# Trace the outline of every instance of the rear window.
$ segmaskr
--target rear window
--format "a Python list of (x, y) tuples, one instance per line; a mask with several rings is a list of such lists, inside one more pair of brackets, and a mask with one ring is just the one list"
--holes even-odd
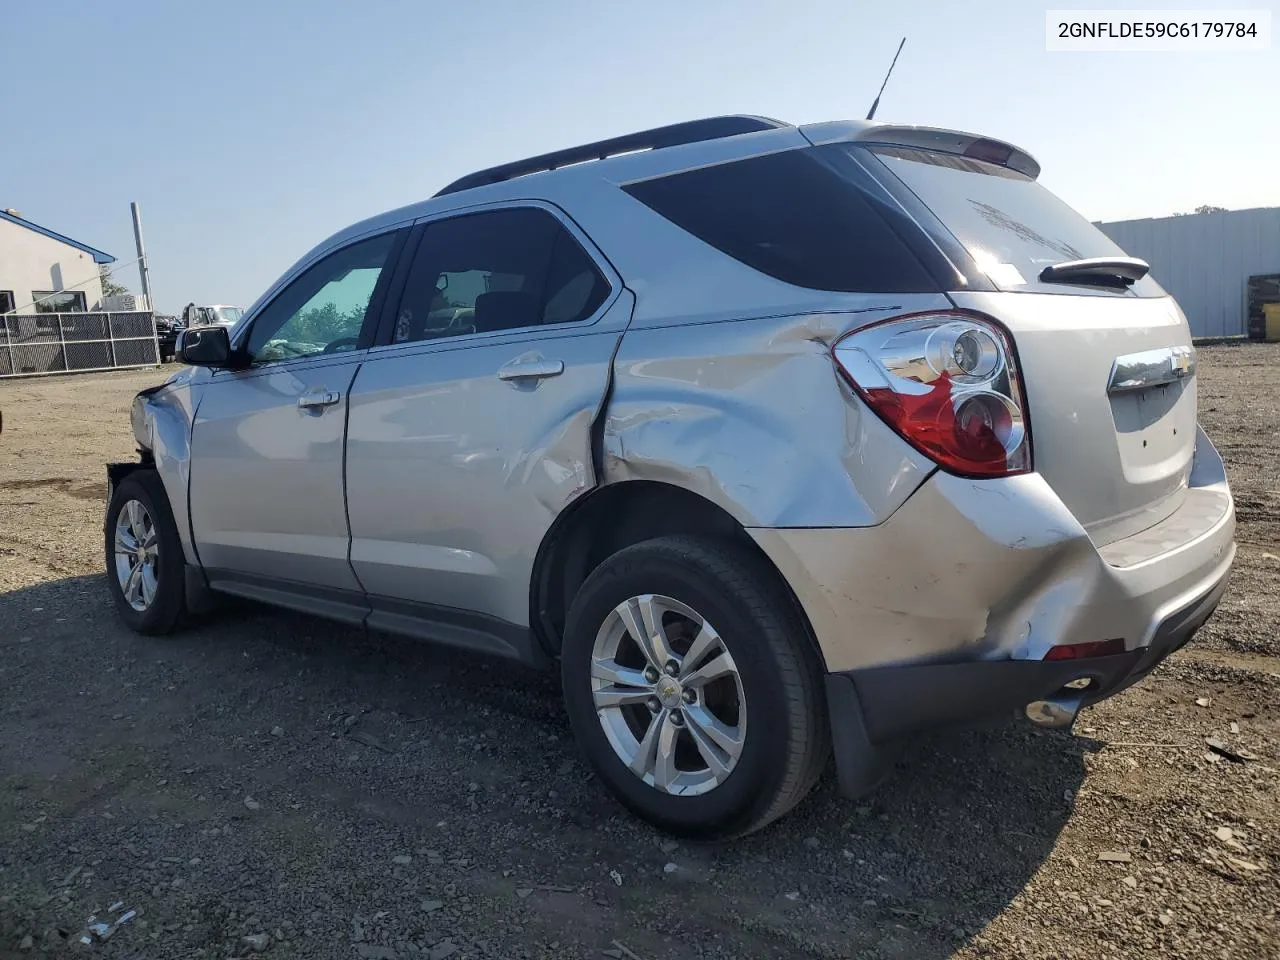
[[(969, 252), (977, 266), (999, 290), (1075, 294), (1099, 290), (1077, 284), (1043, 283), (1037, 277), (1046, 266), (1065, 261), (1097, 257), (1125, 256), (1124, 251), (1093, 225), (1039, 183), (1022, 174), (986, 161), (907, 147), (876, 146), (869, 149), (929, 209)], [(1161, 287), (1148, 276), (1128, 289), (1131, 295), (1162, 296)]]
[(938, 286), (910, 250), (855, 185), (808, 150), (791, 150), (679, 173), (624, 186), (627, 193), (699, 239), (760, 272), (798, 286), (829, 291), (902, 293), (938, 291)]

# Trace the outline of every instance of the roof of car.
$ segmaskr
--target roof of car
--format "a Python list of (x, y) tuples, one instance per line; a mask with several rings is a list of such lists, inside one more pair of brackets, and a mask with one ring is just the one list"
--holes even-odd
[[(960, 153), (977, 143), (1007, 151), (1009, 165), (1035, 178), (1040, 167), (1028, 154), (1011, 145), (974, 134), (934, 128), (855, 120), (796, 125), (754, 115), (730, 115), (695, 120), (625, 135), (486, 168), (457, 179), (431, 197), (353, 223), (313, 247), (277, 283), (282, 283), (305, 265), (339, 245), (423, 217), (463, 210), (493, 202), (536, 199), (557, 203), (593, 180), (600, 184), (626, 184), (751, 156), (841, 141), (895, 144)], [(273, 287), (249, 309), (250, 313), (277, 288)]]
[(549, 171), (594, 160), (600, 160), (629, 153), (666, 148), (790, 126), (775, 119), (745, 115), (730, 115), (695, 120), (651, 129), (556, 151), (480, 170), (454, 181), (436, 193), (436, 197), (535, 173)]

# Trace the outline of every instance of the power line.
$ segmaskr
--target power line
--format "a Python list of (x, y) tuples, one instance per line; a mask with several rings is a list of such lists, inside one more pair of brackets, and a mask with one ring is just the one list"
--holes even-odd
[[(93, 277), (51, 293), (43, 297), (38, 298), (20, 307), (15, 307), (11, 310), (0, 313), (0, 317), (16, 314), (21, 310), (25, 310), (38, 304), (55, 298), (64, 293), (92, 283), (96, 280), (100, 281), (104, 278), (111, 278), (116, 270), (99, 272), (98, 277)], [(131, 261), (120, 263), (117, 270), (137, 263), (143, 258), (139, 257)], [(154, 310), (154, 306), (148, 302), (148, 306)]]

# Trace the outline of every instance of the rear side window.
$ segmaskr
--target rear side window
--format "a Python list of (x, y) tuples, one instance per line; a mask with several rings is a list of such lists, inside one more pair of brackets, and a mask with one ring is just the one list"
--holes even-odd
[[(1124, 251), (1091, 223), (1039, 183), (1016, 171), (982, 160), (921, 149), (887, 145), (870, 147), (887, 169), (921, 201), (964, 246), (978, 267), (999, 290), (1076, 294), (1090, 291), (1078, 284), (1042, 283), (1037, 277), (1046, 266), (1071, 260), (1124, 256)], [(1138, 296), (1162, 296), (1161, 287), (1148, 276), (1128, 289)], [(842, 147), (851, 151), (865, 148)]]
[(830, 291), (903, 293), (936, 291), (938, 286), (892, 228), (869, 203), (859, 188), (808, 150), (792, 150), (708, 167), (627, 185), (622, 189), (667, 219), (722, 252), (763, 273), (798, 286)]
[(550, 213), (533, 207), (518, 207), (464, 215), (428, 223), (408, 276), (396, 320), (392, 342), (403, 342), (582, 321), (592, 316), (608, 296), (609, 284), (572, 234)]

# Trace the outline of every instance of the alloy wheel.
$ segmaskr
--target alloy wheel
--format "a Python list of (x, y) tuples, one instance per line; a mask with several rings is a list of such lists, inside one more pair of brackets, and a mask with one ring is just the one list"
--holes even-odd
[(158, 584), (157, 574), (159, 555), (159, 543), (158, 530), (148, 510), (141, 501), (134, 499), (125, 502), (118, 514), (114, 534), (115, 573), (124, 598), (135, 611), (144, 612), (150, 607), (156, 596)]
[(613, 750), (634, 775), (661, 792), (684, 796), (703, 794), (720, 785), (731, 774), (741, 755), (746, 735), (747, 711), (741, 678), (731, 653), (713, 626), (691, 607), (670, 597), (647, 594), (629, 598), (611, 611), (598, 631), (593, 647), (590, 675), (596, 713)]

